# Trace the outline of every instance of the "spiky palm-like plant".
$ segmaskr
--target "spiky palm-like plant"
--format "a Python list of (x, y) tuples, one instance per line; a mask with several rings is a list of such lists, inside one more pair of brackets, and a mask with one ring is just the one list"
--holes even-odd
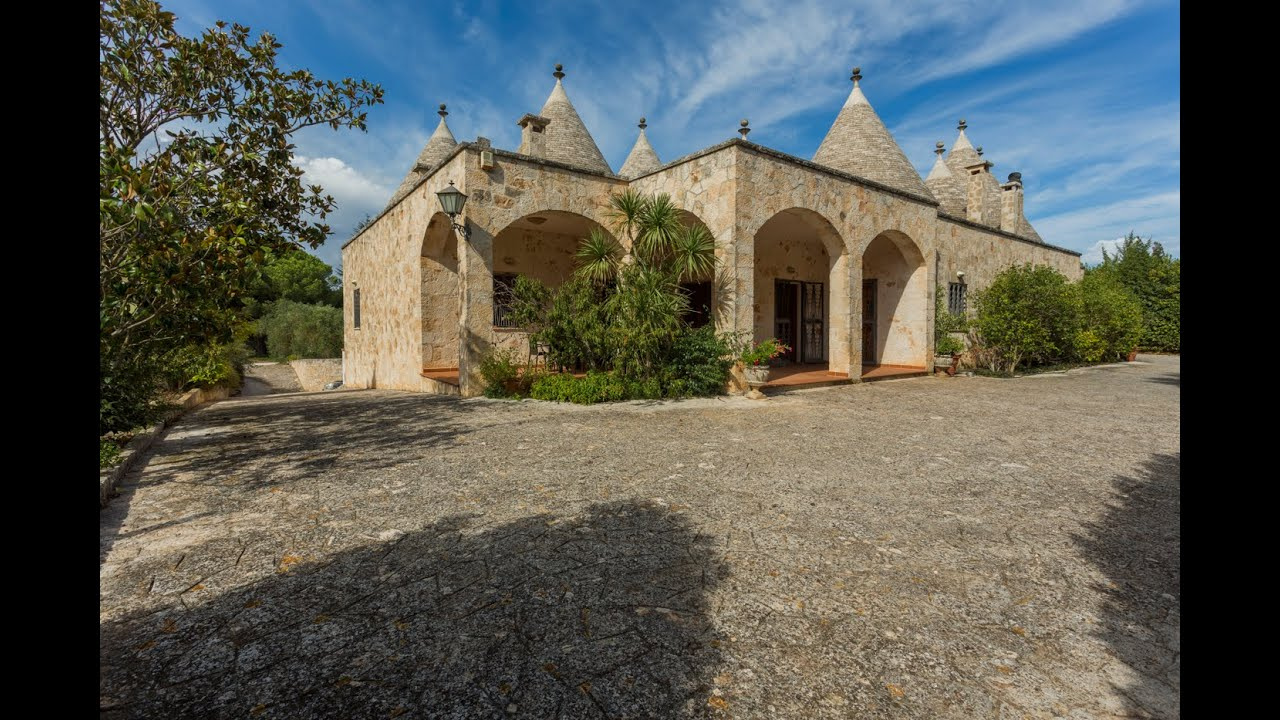
[(615, 240), (600, 228), (592, 228), (588, 236), (581, 241), (576, 256), (578, 261), (577, 274), (590, 280), (601, 286), (616, 276), (622, 255), (622, 249)]

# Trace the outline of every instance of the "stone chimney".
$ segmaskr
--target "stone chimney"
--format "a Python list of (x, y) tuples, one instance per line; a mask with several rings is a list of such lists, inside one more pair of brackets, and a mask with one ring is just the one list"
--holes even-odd
[(545, 130), (552, 120), (545, 117), (527, 113), (519, 119), (518, 124), (522, 129), (522, 137), (521, 144), (517, 152), (534, 157), (546, 158), (546, 135)]
[(1014, 172), (1009, 175), (1007, 182), (1001, 186), (1002, 191), (1001, 196), (1002, 200), (1001, 209), (1000, 230), (1012, 233), (1020, 233), (1023, 216), (1023, 188), (1020, 172)]
[(984, 175), (989, 175), (989, 170), (992, 165), (988, 160), (964, 167), (968, 176), (968, 187), (966, 207), (967, 217), (971, 222), (983, 223), (985, 179)]

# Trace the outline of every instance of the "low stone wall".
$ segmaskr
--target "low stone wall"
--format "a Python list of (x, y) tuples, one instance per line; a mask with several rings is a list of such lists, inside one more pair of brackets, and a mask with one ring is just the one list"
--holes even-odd
[(100, 507), (106, 506), (116, 487), (137, 461), (151, 446), (168, 425), (188, 410), (208, 402), (227, 398), (231, 391), (226, 387), (216, 387), (209, 389), (199, 388), (187, 391), (175, 401), (177, 408), (162, 420), (147, 430), (133, 437), (122, 451), (119, 463), (113, 467), (100, 470)]
[(342, 359), (306, 359), (289, 361), (296, 374), (303, 391), (308, 392), (321, 391), (327, 383), (342, 380)]

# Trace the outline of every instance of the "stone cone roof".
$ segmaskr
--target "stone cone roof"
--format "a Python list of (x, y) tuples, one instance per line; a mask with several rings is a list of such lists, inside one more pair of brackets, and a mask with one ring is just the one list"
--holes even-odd
[(440, 163), (453, 149), (457, 143), (446, 123), (444, 107), (442, 104), (440, 122), (402, 182), (388, 203), (389, 208), (405, 196), (428, 171)]
[(960, 183), (959, 177), (949, 169), (943, 158), (939, 147), (938, 156), (933, 167), (925, 180), (925, 184), (939, 201), (944, 211), (961, 215), (965, 214), (966, 194)]
[[(613, 174), (611, 169), (566, 94), (561, 79), (557, 77), (556, 84), (539, 114), (551, 120), (546, 129), (545, 152), (548, 159), (587, 169)], [(557, 74), (563, 74), (557, 69)]]
[(968, 175), (965, 168), (978, 163), (982, 160), (965, 134), (965, 121), (961, 120), (957, 139), (952, 145), (950, 152), (946, 156), (946, 164), (956, 178), (964, 178)]
[(638, 138), (620, 170), (619, 174), (625, 177), (636, 177), (657, 169), (662, 164), (656, 152), (648, 141), (646, 136), (644, 119), (642, 117)]
[(855, 72), (854, 87), (836, 119), (813, 157), (814, 162), (875, 181), (894, 188), (922, 196), (932, 197), (929, 190), (874, 110), (858, 85), (859, 75)]

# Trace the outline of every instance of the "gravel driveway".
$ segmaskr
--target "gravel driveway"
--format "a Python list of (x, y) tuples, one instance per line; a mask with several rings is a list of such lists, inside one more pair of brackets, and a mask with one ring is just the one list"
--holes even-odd
[(1071, 718), (1180, 716), (1179, 358), (1143, 355), (1138, 363), (1016, 379), (922, 378), (796, 392), (756, 403), (739, 397), (587, 407), (367, 391), (241, 398), (209, 405), (176, 423), (101, 515), (101, 701), (103, 718), (685, 718)]

